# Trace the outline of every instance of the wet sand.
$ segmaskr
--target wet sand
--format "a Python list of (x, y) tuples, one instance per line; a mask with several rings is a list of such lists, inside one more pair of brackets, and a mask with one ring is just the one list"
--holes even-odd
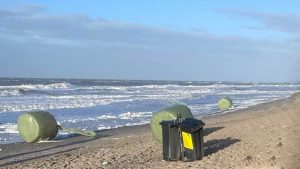
[(204, 140), (205, 157), (201, 161), (189, 162), (168, 162), (162, 160), (162, 145), (154, 140), (151, 133), (149, 125), (135, 126), (103, 131), (98, 133), (99, 139), (93, 139), (81, 136), (76, 136), (71, 138), (47, 142), (33, 144), (19, 143), (4, 145), (0, 145), (0, 168), (105, 168), (179, 168), (239, 168), (262, 168), (295, 169), (300, 168), (300, 92), (288, 98), (255, 106), (249, 108), (211, 117), (205, 117), (202, 119), (206, 124), (204, 131), (205, 135)]

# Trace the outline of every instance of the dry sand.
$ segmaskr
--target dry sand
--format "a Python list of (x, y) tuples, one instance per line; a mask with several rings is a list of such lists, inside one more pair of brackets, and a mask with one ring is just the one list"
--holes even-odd
[(206, 124), (204, 131), (205, 135), (204, 139), (205, 145), (205, 156), (203, 160), (192, 162), (168, 162), (162, 160), (162, 145), (156, 142), (153, 138), (148, 125), (129, 127), (105, 131), (98, 134), (102, 137), (98, 139), (92, 139), (79, 136), (53, 142), (49, 142), (36, 144), (28, 144), (20, 143), (5, 145), (0, 145), (0, 168), (93, 168), (173, 168), (223, 168), (221, 169), (234, 168), (240, 169), (245, 168), (262, 168), (295, 169), (300, 168), (300, 125), (299, 121), (300, 117), (300, 94), (298, 93), (286, 99), (254, 106), (250, 108), (212, 117), (207, 117), (202, 119)]

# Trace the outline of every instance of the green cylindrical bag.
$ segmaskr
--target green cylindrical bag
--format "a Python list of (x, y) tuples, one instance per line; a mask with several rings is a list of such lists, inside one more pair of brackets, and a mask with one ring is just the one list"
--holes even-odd
[(37, 142), (41, 140), (50, 140), (55, 138), (58, 132), (58, 130), (62, 130), (69, 133), (75, 133), (91, 137), (96, 137), (96, 132), (92, 131), (78, 129), (68, 128), (64, 128), (58, 125), (53, 115), (48, 112), (44, 111), (37, 111), (35, 112), (28, 112), (19, 116), (18, 120), (18, 124), (17, 124), (20, 136), (22, 137), (24, 141), (28, 143), (32, 143)]
[(47, 140), (52, 139), (57, 135), (58, 129), (57, 123), (54, 117), (50, 113), (43, 111), (40, 111), (36, 112), (30, 112), (20, 115), (18, 119), (18, 127), (19, 133), (24, 140), (24, 141), (29, 143), (41, 141), (39, 140)]
[(233, 105), (232, 99), (228, 97), (225, 97), (221, 99), (218, 101), (218, 106), (220, 110), (226, 110), (230, 109)]
[(166, 121), (170, 120), (174, 120), (178, 117), (176, 116), (179, 115), (184, 119), (185, 118), (193, 118), (193, 116), (190, 109), (187, 106), (183, 105), (176, 105), (163, 109), (156, 113), (154, 113), (150, 121), (151, 130), (154, 137), (158, 142), (162, 143), (162, 129), (160, 124), (159, 123), (164, 120)]

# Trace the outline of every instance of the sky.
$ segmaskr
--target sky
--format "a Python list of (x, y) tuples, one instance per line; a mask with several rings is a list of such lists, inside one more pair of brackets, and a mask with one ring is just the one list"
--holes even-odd
[(27, 0), (0, 0), (0, 77), (53, 78), (115, 79), (154, 80), (222, 81), (265, 82), (300, 82), (300, 1), (258, 0), (249, 1), (219, 0), (204, 1), (194, 0), (154, 0), (150, 1), (142, 0), (117, 0), (113, 1), (89, 0), (53, 0), (49, 1)]

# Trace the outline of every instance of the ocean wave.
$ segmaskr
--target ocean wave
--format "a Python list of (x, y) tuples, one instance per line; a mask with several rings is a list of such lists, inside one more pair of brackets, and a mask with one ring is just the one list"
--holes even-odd
[(275, 98), (273, 97), (272, 99), (265, 97), (261, 98), (259, 98), (248, 100), (243, 100), (235, 101), (234, 105), (236, 105), (235, 108), (239, 109), (244, 108), (248, 108), (248, 107), (263, 103), (272, 101), (282, 98), (280, 97), (276, 98), (275, 96)]
[(97, 128), (98, 130), (111, 129), (124, 127), (133, 126), (148, 124), (150, 123), (150, 120), (143, 120), (139, 122), (137, 122), (127, 123), (118, 125), (110, 126), (99, 125)]
[(97, 130), (101, 130), (110, 129), (112, 128), (109, 126), (99, 125), (97, 128)]
[(95, 121), (98, 119), (94, 118), (83, 118), (79, 119), (73, 119), (65, 120), (61, 122), (58, 123), (75, 123), (82, 122), (91, 121)]
[(150, 117), (152, 116), (152, 112), (125, 112), (127, 113), (123, 113), (118, 116), (118, 118), (122, 119), (126, 119), (129, 120), (127, 119), (141, 118)]
[(112, 96), (90, 95), (80, 95), (76, 96), (42, 96), (38, 97), (38, 96), (25, 97), (17, 99), (15, 99), (13, 103), (8, 101), (0, 103), (0, 113), (9, 112), (26, 111), (39, 110), (56, 109), (75, 108), (94, 107), (92, 106), (106, 105), (114, 103), (128, 101), (133, 101), (130, 98), (122, 96), (116, 96), (110, 95)]
[(134, 126), (148, 124), (150, 123), (150, 120), (145, 120), (138, 122), (128, 123), (120, 125), (118, 125), (114, 127), (111, 128), (118, 128), (128, 126)]
[(174, 102), (179, 101), (182, 99), (191, 98), (195, 95), (207, 94), (212, 91), (208, 89), (194, 90), (189, 90), (179, 89), (177, 90), (171, 90), (157, 91), (153, 90), (149, 91), (144, 91), (140, 94), (122, 93), (105, 95), (101, 94), (92, 94), (70, 95), (33, 95), (35, 96), (28, 95), (24, 97), (17, 99), (13, 102), (5, 102), (0, 105), (0, 112), (9, 112), (24, 111), (39, 110), (54, 109), (73, 108), (94, 107), (92, 106), (106, 105), (114, 103), (140, 101), (144, 102), (150, 100), (161, 100)]
[(22, 89), (27, 90), (25, 89), (29, 90), (31, 89), (42, 90), (46, 90), (63, 89), (68, 89), (74, 86), (69, 83), (63, 82), (60, 83), (44, 84), (25, 84), (14, 86), (0, 86), (0, 89)]
[(196, 112), (206, 109), (210, 110), (217, 107), (217, 103), (212, 103), (214, 104), (201, 104), (189, 106), (189, 108), (190, 108), (192, 112)]
[(86, 118), (74, 119), (64, 120), (61, 122), (58, 123), (75, 123), (82, 122), (93, 121), (110, 120), (112, 119), (117, 120), (129, 120), (144, 119), (148, 119), (152, 116), (152, 112), (127, 112), (117, 115), (106, 114), (99, 116), (98, 116), (94, 118)]
[(20, 96), (34, 94), (43, 95), (47, 95), (52, 93), (45, 91), (47, 90), (43, 90), (27, 89), (0, 89), (0, 96)]
[(279, 88), (294, 87), (300, 87), (300, 84), (294, 83), (296, 84), (285, 83), (287, 84), (277, 84), (279, 83), (269, 84), (268, 83), (266, 84), (256, 83), (255, 86), (266, 87), (275, 87)]
[(232, 95), (249, 94), (271, 94), (284, 95), (288, 95), (293, 93), (295, 91), (280, 91), (276, 90), (272, 91), (254, 90), (230, 90), (226, 91), (222, 91), (216, 92), (216, 94), (221, 95)]
[(97, 119), (102, 120), (113, 119), (117, 119), (118, 117), (114, 115), (103, 115), (96, 117)]
[[(194, 89), (213, 88), (220, 87), (220, 85), (219, 84), (201, 85), (186, 85), (170, 84), (166, 84), (164, 85), (149, 85), (131, 86), (96, 86), (78, 87), (79, 89), (94, 90), (102, 90), (106, 89), (107, 90), (126, 91), (139, 90), (137, 91), (146, 90), (154, 90), (163, 89), (161, 90), (169, 89), (171, 90), (180, 88), (183, 89)], [(222, 85), (225, 86), (227, 85)]]
[(22, 92), (18, 89), (3, 89), (5, 90), (0, 90), (0, 96), (18, 96), (22, 94)]
[[(52, 81), (36, 80), (38, 81), (26, 81), (22, 80), (17, 83), (11, 82), (3, 82), (0, 88), (0, 110), (2, 122), (0, 119), (0, 144), (1, 138), (6, 139), (19, 137), (17, 127), (14, 120), (19, 113), (24, 111), (45, 110), (53, 112), (59, 124), (66, 127), (75, 128), (85, 128), (91, 130), (101, 130), (149, 123), (152, 113), (151, 111), (156, 111), (160, 108), (178, 103), (182, 103), (188, 106), (192, 111), (195, 116), (200, 116), (213, 115), (221, 113), (226, 113), (229, 111), (219, 111), (217, 105), (217, 100), (224, 96), (230, 96), (233, 100), (234, 110), (248, 107), (254, 105), (286, 97), (300, 89), (300, 84), (272, 84), (250, 83), (232, 83), (222, 82), (218, 83), (212, 82), (205, 83), (197, 82), (175, 83), (177, 82), (163, 83), (150, 82), (144, 83), (131, 83), (123, 82), (116, 85), (110, 81), (102, 83), (95, 83), (91, 81), (58, 80)], [(66, 133), (60, 132), (59, 136), (64, 135), (68, 138), (70, 134)], [(69, 110), (57, 110), (59, 109), (71, 109)], [(11, 84), (16, 86), (8, 86)]]
[(4, 124), (0, 124), (0, 134), (6, 133), (4, 134), (16, 134), (20, 133), (18, 131), (17, 124), (13, 123), (6, 123)]
[[(100, 106), (118, 103), (123, 102), (144, 102), (160, 100), (166, 102), (179, 102), (185, 99), (200, 98), (204, 98), (204, 96), (209, 95), (223, 96), (227, 95), (231, 96), (236, 95), (243, 95), (260, 94), (269, 97), (270, 95), (283, 96), (292, 94), (295, 91), (263, 91), (254, 89), (248, 90), (219, 90), (203, 88), (196, 89), (192, 89), (178, 88), (179, 89), (165, 90), (158, 90), (144, 91), (138, 94), (127, 93), (107, 94), (86, 94), (82, 93), (81, 95), (49, 95), (45, 94), (35, 95), (27, 95), (23, 97), (14, 98), (13, 102), (4, 99), (0, 106), (0, 113), (9, 112), (40, 110), (60, 109), (71, 108), (82, 108), (89, 107)], [(1, 94), (1, 89), (0, 91), (0, 96), (6, 96), (10, 94), (13, 96), (17, 96), (20, 91), (14, 91), (6, 93), (5, 92)]]

